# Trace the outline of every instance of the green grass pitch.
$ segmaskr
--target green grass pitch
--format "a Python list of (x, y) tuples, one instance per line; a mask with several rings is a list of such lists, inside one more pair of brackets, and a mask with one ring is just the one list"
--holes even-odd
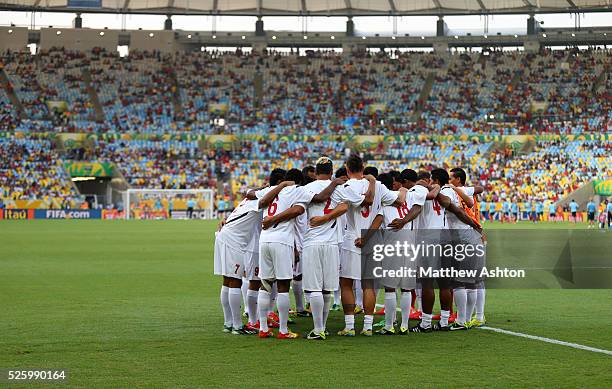
[[(69, 370), (68, 387), (222, 387), (288, 386), (327, 387), (405, 387), (409, 386), (432, 387), (612, 387), (612, 356), (476, 329), (466, 332), (349, 339), (332, 336), (323, 342), (291, 341), (235, 336), (221, 333), (222, 314), (219, 304), (220, 279), (212, 275), (215, 221), (53, 221), (1, 222), (0, 230), (0, 368), (64, 368)], [(612, 290), (558, 290), (489, 290), (487, 296), (487, 317), (490, 326), (604, 349), (611, 350)], [(332, 332), (343, 326), (341, 313), (331, 312), (329, 327)], [(303, 333), (311, 328), (311, 319), (303, 318), (292, 328)], [(519, 226), (523, 228), (565, 228), (569, 226), (541, 224)], [(570, 228), (586, 228), (581, 224)]]

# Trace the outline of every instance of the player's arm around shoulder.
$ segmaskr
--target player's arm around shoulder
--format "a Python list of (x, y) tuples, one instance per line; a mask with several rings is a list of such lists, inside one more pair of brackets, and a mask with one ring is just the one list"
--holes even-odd
[(475, 230), (481, 234), (482, 234), (482, 226), (475, 221), (467, 215), (463, 209), (458, 206), (454, 204), (450, 197), (440, 193), (436, 198), (439, 204), (447, 211), (454, 214), (460, 221), (470, 226)]
[(406, 188), (402, 187), (403, 188), (399, 188), (397, 197), (393, 203), (392, 205), (396, 207), (398, 207), (405, 203), (408, 190)]
[(332, 195), (337, 186), (344, 184), (347, 180), (343, 177), (339, 178), (335, 178), (325, 189), (318, 193), (313, 196), (311, 201), (317, 203), (323, 202), (328, 200)]
[(266, 230), (281, 223), (295, 218), (299, 216), (305, 212), (305, 207), (301, 204), (295, 204), (293, 206), (278, 214), (273, 216), (267, 216), (263, 219), (262, 224), (262, 229)]
[(453, 186), (451, 186), (452, 188), (463, 201), (466, 205), (468, 208), (472, 208), (474, 206), (474, 202), (472, 196), (468, 195), (464, 189)]
[(362, 238), (357, 238), (354, 243), (357, 248), (362, 248), (366, 245), (368, 241), (372, 236), (382, 225), (384, 220), (384, 216), (381, 211), (374, 219), (368, 230), (367, 230)]
[[(269, 206), (284, 188), (294, 185), (296, 184), (292, 181), (283, 181), (278, 185), (268, 191), (260, 199), (258, 205), (260, 209)], [(255, 193), (256, 199), (258, 194)]]
[(328, 213), (321, 216), (314, 216), (310, 218), (309, 223), (311, 227), (318, 227), (325, 224), (330, 221), (335, 219), (341, 216), (348, 211), (349, 205), (343, 202), (338, 205), (334, 208)]
[(372, 205), (374, 201), (374, 198), (376, 190), (376, 178), (371, 175), (367, 175), (363, 177), (368, 181), (368, 188), (360, 205), (360, 206), (365, 207)]

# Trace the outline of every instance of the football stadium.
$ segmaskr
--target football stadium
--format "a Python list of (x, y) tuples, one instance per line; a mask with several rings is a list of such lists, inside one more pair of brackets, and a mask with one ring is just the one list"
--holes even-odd
[(21, 387), (62, 384), (68, 387), (417, 387), (612, 387), (612, 175), (612, 8), (606, 0), (0, 0), (0, 386)]

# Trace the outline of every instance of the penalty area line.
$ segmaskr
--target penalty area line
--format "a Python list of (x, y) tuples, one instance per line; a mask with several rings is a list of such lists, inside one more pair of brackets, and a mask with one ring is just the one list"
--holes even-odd
[(502, 329), (486, 326), (482, 326), (477, 328), (498, 333), (535, 340), (547, 343), (561, 345), (572, 348), (604, 354), (612, 356), (612, 351), (603, 349), (600, 349), (575, 343), (567, 342), (549, 338), (526, 334)]

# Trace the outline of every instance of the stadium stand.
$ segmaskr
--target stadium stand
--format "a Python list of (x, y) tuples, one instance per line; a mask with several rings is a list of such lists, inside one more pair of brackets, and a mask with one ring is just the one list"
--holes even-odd
[[(557, 200), (589, 180), (610, 175), (610, 142), (582, 140), (540, 141), (527, 151), (499, 149), (500, 135), (555, 135), (609, 134), (612, 82), (609, 75), (611, 52), (602, 50), (542, 50), (538, 53), (492, 51), (449, 55), (422, 53), (369, 54), (345, 56), (330, 52), (310, 52), (305, 56), (272, 53), (179, 52), (175, 55), (133, 50), (126, 58), (99, 48), (85, 54), (55, 48), (35, 55), (5, 51), (1, 58), (9, 82), (0, 91), (1, 129), (9, 134), (2, 139), (3, 166), (13, 167), (3, 170), (3, 200), (37, 199), (79, 202), (79, 196), (60, 163), (76, 156), (54, 146), (56, 133), (110, 134), (95, 141), (79, 159), (114, 163), (130, 186), (157, 188), (221, 188), (220, 198), (225, 199), (233, 192), (263, 184), (270, 167), (300, 167), (323, 153), (340, 162), (350, 151), (359, 150), (380, 169), (420, 168), (466, 166), (472, 179), (488, 187), (487, 201), (497, 201), (518, 192), (517, 199), (537, 198)], [(364, 149), (356, 146), (353, 137), (357, 135), (421, 135), (418, 139), (393, 138)], [(219, 151), (199, 141), (213, 133), (238, 136), (228, 151)], [(54, 115), (47, 105), (51, 101), (65, 102), (69, 114)], [(10, 102), (9, 92), (15, 93), (25, 111), (23, 118)], [(86, 77), (88, 73), (98, 102), (90, 100)], [(435, 136), (459, 137), (446, 142)], [(25, 135), (11, 143), (14, 133)], [(195, 135), (185, 140), (184, 134)]]
[(39, 200), (42, 206), (49, 208), (76, 208), (82, 206), (83, 200), (70, 180), (57, 153), (52, 150), (51, 141), (34, 138), (27, 138), (21, 139), (13, 137), (0, 139), (0, 185), (3, 203), (7, 206), (15, 205), (17, 201), (26, 202)]

